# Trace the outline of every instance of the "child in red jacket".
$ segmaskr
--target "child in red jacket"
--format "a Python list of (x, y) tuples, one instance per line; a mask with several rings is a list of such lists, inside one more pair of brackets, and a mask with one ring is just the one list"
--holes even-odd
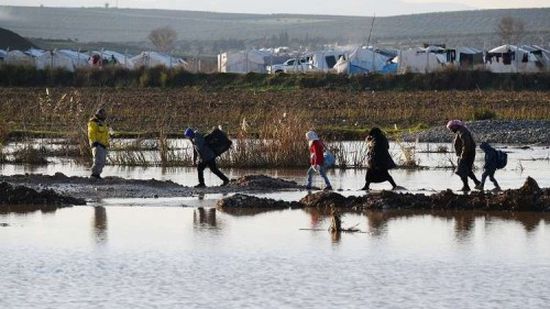
[(308, 175), (306, 188), (309, 190), (312, 188), (312, 178), (315, 173), (319, 173), (324, 180), (326, 185), (324, 190), (332, 190), (332, 187), (328, 178), (326, 175), (326, 170), (324, 164), (324, 144), (320, 140), (317, 134), (313, 131), (306, 132), (306, 139), (308, 140), (310, 155), (310, 167), (308, 170), (307, 175)]

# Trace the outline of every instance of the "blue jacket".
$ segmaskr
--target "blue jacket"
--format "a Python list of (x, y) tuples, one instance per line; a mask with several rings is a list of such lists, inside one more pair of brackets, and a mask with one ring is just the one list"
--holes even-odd
[(498, 161), (497, 160), (497, 151), (492, 147), (487, 144), (483, 144), (481, 148), (485, 153), (485, 157), (484, 168), (485, 171), (493, 172), (497, 170)]

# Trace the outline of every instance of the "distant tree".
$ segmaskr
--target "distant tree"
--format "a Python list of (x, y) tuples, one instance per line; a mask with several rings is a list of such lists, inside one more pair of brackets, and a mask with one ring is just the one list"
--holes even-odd
[(108, 9), (109, 8), (109, 4), (107, 1), (104, 5), (105, 9)]
[(500, 19), (499, 23), (497, 25), (497, 33), (501, 39), (502, 43), (518, 43), (522, 38), (524, 34), (525, 30), (525, 26), (522, 20), (514, 18), (510, 16), (508, 16)]
[(166, 52), (172, 49), (177, 38), (177, 34), (175, 30), (167, 26), (152, 30), (148, 37), (151, 42), (159, 51)]

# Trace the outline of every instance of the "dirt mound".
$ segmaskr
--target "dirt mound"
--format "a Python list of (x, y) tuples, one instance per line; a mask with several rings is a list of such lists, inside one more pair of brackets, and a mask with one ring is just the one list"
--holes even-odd
[(297, 202), (285, 202), (285, 201), (262, 198), (255, 197), (241, 194), (237, 194), (218, 201), (216, 205), (219, 209), (233, 208), (237, 207), (242, 208), (260, 208), (277, 209), (300, 208), (303, 206)]
[[(550, 211), (550, 189), (541, 189), (533, 178), (528, 178), (522, 188), (515, 190), (510, 190), (497, 194), (489, 194), (482, 192), (476, 192), (466, 195), (455, 194), (450, 190), (445, 191), (429, 196), (421, 194), (400, 193), (385, 191), (379, 193), (356, 197), (357, 196), (345, 197), (335, 192), (320, 192), (308, 195), (298, 202), (292, 204), (292, 208), (316, 208), (320, 209), (337, 208), (350, 211), (360, 211), (394, 209), (433, 210), (495, 210), (518, 211)], [(223, 200), (219, 201), (218, 205), (224, 205), (224, 208), (250, 208), (257, 207), (277, 209), (291, 207), (291, 203), (251, 197), (245, 195), (241, 195), (227, 202)]]
[(7, 212), (33, 211), (38, 210), (54, 210), (60, 207), (76, 205), (84, 205), (86, 204), (85, 200), (62, 195), (57, 193), (52, 190), (45, 190), (39, 191), (23, 186), (13, 186), (3, 181), (0, 185), (0, 212), (6, 213)]
[(236, 180), (232, 181), (231, 185), (234, 185), (240, 187), (246, 187), (252, 189), (256, 188), (261, 189), (294, 189), (305, 188), (299, 185), (295, 182), (271, 177), (263, 175), (249, 175), (247, 176), (243, 176)]
[(128, 179), (117, 177), (105, 177), (99, 180), (88, 177), (80, 177), (74, 176), (70, 177), (58, 172), (51, 176), (50, 175), (34, 174), (17, 175), (0, 177), (0, 179), (13, 183), (27, 183), (60, 184), (72, 184), (76, 185), (89, 184), (96, 186), (125, 185), (136, 185), (140, 186), (145, 185), (152, 187), (181, 187), (181, 186), (171, 181), (162, 181), (154, 179), (145, 180), (135, 179)]
[(11, 50), (25, 50), (36, 47), (36, 46), (26, 39), (15, 33), (9, 30), (0, 27), (0, 48), (5, 50), (9, 48)]
[(336, 207), (340, 207), (348, 203), (347, 199), (343, 196), (337, 193), (331, 192), (321, 191), (313, 194), (309, 194), (300, 200), (300, 203), (306, 207), (325, 208)]
[(264, 198), (260, 198), (241, 194), (236, 194), (236, 195), (219, 200), (216, 205), (217, 209), (233, 215), (253, 215), (267, 211), (276, 210), (282, 210), (291, 208), (295, 209), (304, 207), (299, 202), (288, 202)]

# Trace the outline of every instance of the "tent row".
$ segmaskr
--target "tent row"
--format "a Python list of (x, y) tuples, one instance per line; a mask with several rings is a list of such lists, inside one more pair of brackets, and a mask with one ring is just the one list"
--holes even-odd
[(86, 53), (64, 49), (48, 51), (34, 49), (30, 49), (26, 51), (12, 50), (8, 51), (0, 50), (0, 63), (15, 65), (22, 65), (33, 66), (39, 69), (53, 68), (62, 69), (73, 71), (78, 68), (91, 67), (117, 66), (132, 69), (142, 67), (150, 67), (163, 66), (169, 68), (184, 67), (188, 64), (182, 59), (173, 57), (169, 55), (150, 51), (145, 51), (133, 57), (114, 51), (94, 51)]
[(512, 45), (503, 45), (487, 51), (469, 47), (447, 48), (440, 46), (429, 46), (400, 50), (359, 47), (345, 48), (306, 53), (301, 56), (283, 57), (277, 56), (264, 50), (251, 50), (236, 52), (228, 52), (218, 55), (218, 72), (245, 73), (251, 72), (262, 73), (329, 72), (344, 74), (363, 74), (375, 72), (387, 74), (428, 73), (439, 71), (451, 68), (460, 69), (482, 69), (497, 73), (527, 73), (550, 72), (550, 51), (539, 46), (533, 45), (516, 46)]

